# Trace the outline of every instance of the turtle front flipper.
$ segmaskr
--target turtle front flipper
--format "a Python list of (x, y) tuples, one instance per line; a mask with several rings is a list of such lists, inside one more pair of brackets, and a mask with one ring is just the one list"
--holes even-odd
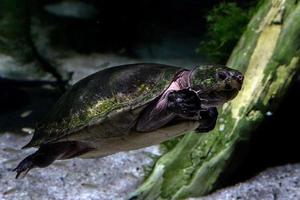
[(197, 129), (196, 128), (196, 132), (200, 133), (207, 132), (211, 131), (215, 127), (218, 115), (218, 112), (216, 107), (211, 107), (213, 108), (208, 108), (208, 109), (204, 111), (200, 111), (200, 116), (199, 123), (200, 123)]
[(170, 92), (168, 96), (168, 104), (167, 106), (168, 110), (180, 116), (181, 117), (189, 119), (193, 118), (198, 119), (199, 113), (201, 109), (201, 102), (196, 93), (187, 89), (181, 89), (183, 90), (174, 91)]
[(62, 142), (45, 144), (41, 146), (40, 146), (39, 150), (22, 160), (19, 164), (13, 171), (17, 172), (16, 178), (23, 177), (25, 177), (28, 172), (32, 169), (37, 167), (39, 168), (43, 168), (48, 166), (54, 162), (55, 160), (62, 159), (67, 159), (75, 157), (83, 154), (87, 152), (92, 150), (93, 149), (84, 144), (80, 142), (77, 142), (73, 141), (71, 142)]
[(218, 115), (217, 107), (213, 107), (205, 109), (201, 108), (201, 102), (199, 98), (197, 97), (196, 93), (187, 89), (183, 89), (183, 90), (176, 91), (172, 91), (168, 96), (168, 108), (171, 112), (175, 113), (181, 117), (187, 119), (199, 121), (199, 126), (196, 130), (196, 132), (200, 133), (207, 132), (211, 131), (215, 126)]

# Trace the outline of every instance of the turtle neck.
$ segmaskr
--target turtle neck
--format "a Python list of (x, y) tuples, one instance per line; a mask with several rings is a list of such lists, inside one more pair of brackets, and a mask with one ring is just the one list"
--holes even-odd
[(189, 87), (189, 78), (190, 70), (185, 70), (181, 72), (180, 72), (177, 77), (176, 81), (178, 85), (181, 89), (185, 89)]

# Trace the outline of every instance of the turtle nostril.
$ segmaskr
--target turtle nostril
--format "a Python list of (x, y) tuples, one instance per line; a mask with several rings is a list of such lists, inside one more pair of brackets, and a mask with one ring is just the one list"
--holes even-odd
[(242, 83), (244, 78), (244, 76), (242, 74), (238, 73), (237, 75), (236, 73), (235, 79), (240, 83)]

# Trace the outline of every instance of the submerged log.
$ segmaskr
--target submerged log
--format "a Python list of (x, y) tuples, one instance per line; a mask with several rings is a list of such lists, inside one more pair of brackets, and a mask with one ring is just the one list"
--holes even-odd
[(185, 135), (175, 147), (164, 154), (156, 163), (150, 175), (135, 193), (130, 197), (134, 199), (152, 200), (157, 199), (183, 199), (189, 197), (194, 197), (204, 195), (214, 190), (218, 185), (223, 177), (230, 171), (229, 166), (232, 166), (232, 162), (238, 163), (239, 159), (233, 161), (233, 157), (238, 150), (237, 148), (240, 143), (248, 140), (253, 132), (264, 118), (267, 112), (275, 109), (291, 84), (294, 76), (299, 68), (300, 26), (300, 2), (293, 0), (275, 0), (271, 1), (264, 1), (260, 6), (248, 25), (247, 28), (233, 52), (227, 64), (228, 66), (239, 70), (245, 73), (245, 78), (243, 88), (239, 95), (232, 101), (221, 108), (218, 122), (215, 129), (208, 133), (200, 135), (195, 133), (189, 133)]

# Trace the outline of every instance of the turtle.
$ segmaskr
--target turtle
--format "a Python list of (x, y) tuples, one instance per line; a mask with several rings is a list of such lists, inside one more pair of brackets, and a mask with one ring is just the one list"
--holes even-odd
[(175, 137), (191, 131), (198, 133), (208, 132), (214, 128), (218, 114), (217, 107), (234, 98), (242, 87), (243, 75), (239, 71), (220, 65), (201, 65), (190, 69), (181, 67), (151, 63), (138, 63), (112, 67), (101, 70), (79, 81), (66, 91), (49, 112), (37, 125), (31, 141), (22, 148), (37, 147), (37, 151), (23, 159), (14, 170), (17, 174), (16, 178), (25, 176), (34, 167), (47, 167), (56, 160), (75, 158), (73, 157), (89, 158), (104, 157), (118, 152), (132, 150), (161, 143)]

